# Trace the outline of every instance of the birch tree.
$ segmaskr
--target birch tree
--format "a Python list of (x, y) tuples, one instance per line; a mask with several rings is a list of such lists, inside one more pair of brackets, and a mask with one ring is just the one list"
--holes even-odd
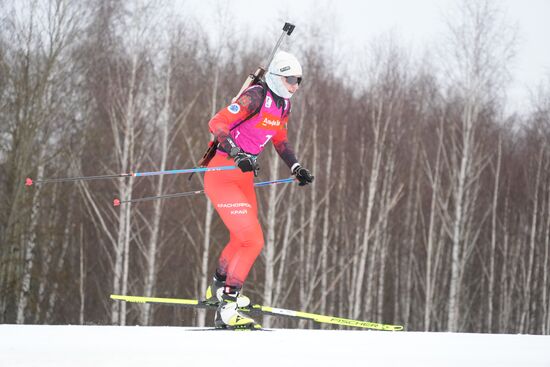
[(458, 331), (460, 325), (461, 285), (465, 262), (466, 247), (476, 245), (465, 241), (469, 231), (474, 229), (465, 227), (467, 221), (466, 210), (474, 206), (477, 198), (472, 196), (471, 185), (479, 178), (480, 161), (483, 157), (476, 156), (476, 127), (483, 107), (492, 96), (496, 96), (506, 79), (507, 63), (513, 53), (513, 35), (503, 19), (497, 7), (490, 1), (479, 2), (467, 0), (460, 2), (457, 15), (453, 20), (448, 22), (448, 38), (446, 44), (449, 48), (449, 55), (446, 73), (447, 79), (453, 82), (453, 91), (460, 97), (461, 105), (457, 125), (457, 141), (453, 142), (453, 149), (450, 153), (450, 164), (453, 199), (453, 207), (450, 213), (449, 234), (451, 241), (451, 264), (447, 322), (449, 331)]
[(493, 323), (493, 309), (495, 289), (495, 261), (496, 253), (497, 231), (497, 209), (499, 201), (499, 192), (502, 155), (502, 141), (500, 135), (498, 141), (496, 166), (494, 169), (495, 180), (493, 194), (491, 225), (491, 244), (489, 258), (490, 265), (489, 266), (488, 303), (488, 309), (487, 320), (488, 322), (487, 331), (492, 333)]
[[(402, 89), (398, 84), (404, 81), (401, 67), (399, 51), (390, 40), (388, 48), (374, 48), (374, 61), (369, 74), (372, 82), (372, 86), (365, 97), (367, 104), (363, 107), (368, 113), (368, 129), (371, 130), (372, 140), (367, 143), (367, 150), (371, 160), (368, 170), (362, 172), (362, 180), (368, 182), (365, 194), (361, 196), (366, 200), (364, 222), (357, 228), (361, 228), (361, 237), (356, 245), (352, 282), (351, 294), (353, 295), (352, 310), (352, 318), (358, 318), (362, 313), (363, 307), (367, 314), (371, 311), (373, 294), (376, 252), (379, 248), (379, 242), (373, 242), (372, 236), (378, 230), (381, 223), (395, 204), (396, 193), (392, 194), (387, 206), (382, 203), (379, 195), (383, 189), (384, 183), (385, 158), (389, 156), (389, 144), (391, 125), (398, 122), (401, 117)], [(362, 285), (366, 282), (366, 290)], [(378, 206), (379, 212), (375, 213)]]
[[(7, 154), (8, 169), (11, 191), (6, 198), (10, 201), (5, 212), (6, 220), (6, 241), (11, 250), (4, 252), (1, 270), (0, 287), (11, 286), (16, 279), (20, 279), (16, 311), (16, 322), (25, 323), (26, 313), (31, 297), (31, 284), (35, 266), (36, 247), (40, 241), (39, 230), (41, 214), (42, 187), (37, 187), (30, 196), (25, 195), (22, 183), (25, 177), (32, 173), (41, 176), (45, 171), (46, 160), (55, 153), (50, 140), (59, 126), (56, 120), (64, 93), (61, 65), (66, 59), (65, 49), (74, 41), (77, 29), (75, 19), (79, 14), (78, 8), (65, 1), (51, 1), (47, 3), (28, 2), (9, 9), (12, 17), (8, 25), (10, 41), (5, 56), (10, 58), (10, 68), (6, 70), (6, 84), (10, 93), (5, 106), (11, 105), (8, 111), (13, 112), (8, 127), (7, 133), (10, 143)], [(20, 249), (22, 256), (20, 262), (8, 256), (16, 249)], [(32, 199), (26, 204), (22, 202), (26, 197)], [(27, 233), (21, 236), (22, 231)]]
[[(150, 24), (147, 20), (148, 12), (153, 10), (149, 4), (144, 2), (134, 4), (126, 9), (128, 15), (123, 24), (128, 28), (122, 43), (118, 45), (116, 57), (104, 60), (107, 64), (105, 80), (107, 84), (104, 95), (96, 95), (98, 107), (105, 112), (107, 124), (111, 131), (115, 166), (107, 162), (106, 165), (118, 172), (139, 171), (143, 155), (144, 142), (136, 141), (144, 131), (143, 119), (149, 119), (148, 108), (151, 104), (144, 85), (146, 80), (145, 65), (147, 55), (142, 40), (147, 38)], [(86, 183), (80, 185), (90, 215), (97, 221), (100, 235), (106, 235), (111, 246), (106, 253), (112, 253), (112, 293), (127, 293), (130, 261), (130, 244), (132, 237), (132, 205), (121, 206), (118, 212), (98, 207), (98, 198)], [(111, 323), (124, 325), (126, 321), (126, 303), (114, 302), (111, 305)], [(127, 181), (120, 180), (114, 184), (119, 198), (127, 200), (131, 199), (134, 183), (134, 176)], [(117, 11), (103, 8), (101, 3), (97, 10), (99, 16), (105, 11)], [(121, 32), (115, 27), (111, 27), (113, 32)], [(101, 47), (100, 43), (95, 45), (95, 47)]]
[(432, 190), (427, 238), (427, 250), (425, 284), (424, 328), (425, 331), (429, 331), (432, 317), (433, 299), (435, 291), (435, 284), (437, 279), (434, 263), (440, 259), (435, 255), (434, 247), (437, 246), (438, 241), (436, 237), (436, 223), (439, 195), (442, 165), (441, 158), (443, 148), (443, 130), (441, 126), (438, 132), (438, 140), (435, 167), (430, 166), (426, 158), (425, 161), (427, 166), (426, 171)]

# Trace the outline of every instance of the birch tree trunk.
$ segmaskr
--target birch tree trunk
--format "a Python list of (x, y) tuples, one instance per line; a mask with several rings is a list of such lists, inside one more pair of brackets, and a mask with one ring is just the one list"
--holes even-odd
[[(327, 157), (325, 175), (326, 184), (325, 191), (328, 195), (325, 204), (323, 214), (323, 224), (321, 244), (321, 293), (321, 303), (320, 310), (321, 314), (327, 314), (328, 282), (328, 250), (330, 238), (329, 235), (329, 230), (331, 226), (331, 220), (330, 215), (331, 209), (330, 205), (331, 203), (330, 198), (333, 185), (331, 185), (332, 181), (330, 178), (333, 177), (332, 173), (333, 145), (334, 138), (333, 133), (333, 126), (330, 124), (328, 135), (329, 140), (326, 155)], [(321, 327), (325, 329), (326, 324)]]
[(452, 151), (450, 154), (451, 170), (457, 173), (450, 176), (453, 206), (449, 221), (451, 246), (450, 280), (448, 302), (447, 322), (449, 331), (458, 331), (460, 324), (460, 312), (462, 289), (462, 276), (468, 258), (477, 243), (467, 241), (472, 239), (471, 234), (479, 233), (480, 221), (472, 217), (476, 212), (476, 201), (479, 188), (479, 177), (484, 168), (483, 158), (476, 149), (476, 129), (483, 106), (493, 98), (504, 83), (503, 75), (507, 73), (507, 62), (513, 55), (514, 35), (510, 33), (497, 8), (489, 1), (464, 1), (459, 4), (458, 13), (449, 22), (449, 41), (447, 45), (450, 57), (449, 65), (446, 69), (448, 75), (447, 79), (456, 85), (451, 98), (459, 97), (462, 104), (460, 115), (457, 119), (457, 133), (453, 135)]
[[(50, 323), (51, 309), (49, 300), (52, 297), (57, 297), (58, 285), (57, 277), (63, 266), (70, 236), (73, 232), (74, 220), (73, 216), (75, 209), (75, 205), (70, 205), (64, 222), (64, 226), (63, 234), (60, 242), (57, 236), (51, 238), (49, 245), (46, 250), (47, 254), (44, 256), (42, 273), (42, 277), (39, 288), (39, 306), (45, 302), (47, 306), (43, 312), (43, 307), (37, 310), (36, 323), (41, 320), (45, 323)], [(76, 190), (72, 189), (67, 202), (74, 203), (76, 195)], [(58, 242), (62, 244), (57, 256), (57, 261), (54, 261), (53, 253), (56, 251)], [(54, 227), (60, 219), (60, 215), (55, 215), (50, 227)], [(58, 200), (57, 194), (52, 199), (54, 203)], [(48, 300), (45, 300), (47, 295)]]
[(369, 253), (370, 247), (370, 237), (375, 229), (372, 226), (373, 209), (378, 192), (378, 183), (380, 175), (380, 169), (382, 160), (383, 150), (389, 120), (383, 117), (383, 106), (384, 101), (378, 95), (378, 100), (375, 100), (372, 113), (373, 117), (373, 131), (374, 135), (372, 153), (372, 164), (369, 174), (369, 178), (366, 213), (364, 223), (362, 227), (363, 231), (363, 235), (360, 248), (360, 252), (357, 265), (357, 275), (353, 283), (352, 291), (354, 295), (352, 318), (356, 319), (360, 317), (362, 309), (362, 300), (371, 296), (368, 292), (364, 295), (363, 283), (366, 270), (367, 260), (371, 258), (369, 270), (372, 275), (372, 263), (374, 254)]
[(421, 170), (418, 167), (419, 146), (420, 144), (417, 131), (415, 128), (413, 139), (413, 143), (414, 150), (412, 158), (413, 159), (409, 176), (408, 184), (409, 190), (406, 207), (405, 225), (407, 236), (403, 243), (406, 247), (404, 253), (405, 255), (402, 263), (404, 268), (399, 271), (406, 277), (400, 282), (404, 283), (401, 289), (396, 286), (396, 299), (403, 298), (401, 309), (396, 308), (396, 312), (394, 319), (402, 319), (405, 324), (409, 324), (413, 297), (412, 293), (413, 273), (413, 264), (415, 256), (415, 246), (417, 234), (417, 225), (420, 201), (421, 175), (414, 172)]
[[(214, 210), (213, 206), (208, 199), (206, 203), (204, 222), (204, 234), (202, 258), (200, 270), (199, 287), (200, 292), (205, 292), (209, 284), (210, 279), (208, 271), (210, 247), (212, 234), (211, 235)], [(211, 116), (214, 116), (217, 111), (217, 97), (218, 93), (220, 72), (218, 67), (216, 67), (214, 77), (211, 99)], [(197, 317), (198, 326), (203, 327), (205, 324), (206, 311), (202, 310), (198, 312)]]
[(430, 213), (427, 238), (426, 276), (425, 283), (426, 288), (425, 295), (424, 320), (424, 331), (430, 331), (433, 302), (433, 296), (436, 278), (433, 273), (433, 263), (435, 235), (435, 223), (440, 184), (440, 163), (443, 146), (443, 128), (441, 125), (438, 135), (438, 146), (435, 165), (433, 174), (428, 166), (427, 170), (432, 191)]
[[(38, 289), (38, 295), (36, 305), (36, 309), (34, 317), (34, 323), (39, 323), (42, 317), (43, 311), (42, 305), (46, 294), (47, 285), (51, 277), (50, 272), (51, 265), (57, 239), (53, 234), (48, 241), (47, 245), (41, 249), (41, 257), (42, 259), (41, 264), (42, 266)], [(49, 230), (55, 227), (60, 220), (59, 211), (57, 210), (50, 215), (47, 226)], [(58, 199), (58, 192), (57, 187), (54, 186), (51, 198), (51, 203), (56, 203)], [(68, 210), (72, 210), (72, 205)]]
[[(294, 212), (295, 208), (293, 206), (287, 209), (284, 224), (284, 228), (283, 237), (281, 241), (281, 249), (279, 255), (276, 280), (274, 285), (275, 289), (272, 296), (272, 301), (274, 305), (284, 304), (290, 293), (291, 287), (285, 282), (289, 281), (288, 277), (284, 277), (287, 275), (288, 259), (289, 252), (291, 241), (291, 233), (293, 225)], [(289, 197), (293, 197), (295, 190), (295, 186), (290, 188), (288, 195)]]
[(499, 324), (499, 330), (504, 332), (510, 315), (510, 310), (511, 306), (510, 301), (509, 281), (508, 277), (511, 272), (507, 270), (509, 269), (510, 258), (509, 249), (509, 214), (510, 210), (509, 201), (509, 193), (505, 196), (503, 226), (502, 230), (504, 235), (502, 247), (502, 255), (503, 259), (501, 267), (501, 272), (505, 278), (500, 287), (500, 295)]
[[(156, 285), (157, 273), (157, 254), (159, 245), (160, 227), (163, 205), (163, 200), (156, 200), (153, 205), (153, 214), (151, 230), (151, 236), (147, 247), (145, 276), (144, 285), (144, 295), (151, 298)], [(162, 171), (166, 170), (169, 147), (169, 118), (171, 110), (170, 101), (171, 95), (170, 91), (171, 67), (169, 63), (166, 77), (164, 103), (162, 110), (159, 117), (160, 141), (160, 152), (161, 156), (159, 170)], [(140, 310), (141, 325), (148, 325), (152, 324), (154, 320), (150, 304), (145, 304)], [(160, 175), (157, 182), (155, 196), (159, 196), (163, 194), (164, 190), (164, 175)]]
[[(348, 307), (347, 316), (351, 318), (353, 317), (355, 305), (356, 290), (355, 289), (360, 270), (359, 266), (359, 262), (361, 247), (361, 239), (362, 231), (357, 230), (353, 231), (353, 246), (350, 250), (351, 261), (350, 280), (351, 287), (345, 292), (348, 298), (347, 303)], [(364, 222), (364, 217), (366, 214), (366, 203), (367, 191), (365, 187), (367, 180), (365, 174), (366, 170), (362, 170), (359, 186), (359, 198), (358, 196), (357, 214), (351, 227), (353, 229), (360, 228)], [(366, 160), (367, 149), (364, 134), (361, 137), (360, 151), (359, 155), (362, 162)], [(342, 210), (342, 216), (347, 212), (345, 206)], [(342, 167), (342, 173), (345, 171)]]
[(502, 152), (502, 141), (499, 135), (497, 154), (497, 158), (495, 174), (495, 181), (493, 193), (491, 237), (491, 243), (489, 259), (490, 262), (489, 267), (489, 273), (488, 296), (487, 332), (493, 332), (493, 309), (495, 289), (495, 259), (496, 253), (497, 231), (497, 210), (500, 179), (500, 175)]
[(527, 333), (529, 328), (529, 318), (531, 303), (531, 299), (532, 279), (533, 273), (536, 242), (536, 232), (538, 223), (539, 209), (539, 191), (541, 176), (542, 161), (543, 161), (545, 147), (541, 147), (540, 153), (537, 160), (536, 178), (534, 184), (533, 210), (532, 214), (529, 245), (528, 260), (526, 271), (526, 277), (523, 288), (522, 305), (519, 329), (521, 333)]
[[(84, 252), (85, 254), (84, 245), (83, 231), (83, 227), (81, 224), (80, 228), (79, 243), (79, 297), (80, 301), (79, 318), (79, 324), (84, 326), (85, 322), (85, 311), (86, 293), (86, 289), (85, 285), (86, 281), (85, 263), (85, 259)], [(53, 307), (50, 308), (53, 309)]]
[[(391, 235), (389, 232), (389, 219), (387, 214), (393, 205), (392, 202), (392, 191), (394, 184), (395, 163), (394, 148), (395, 141), (391, 141), (390, 148), (391, 152), (387, 157), (382, 191), (381, 206), (382, 208), (381, 213), (383, 213), (380, 220), (379, 231), (379, 238), (378, 242), (379, 250), (379, 266), (377, 279), (378, 283), (377, 291), (376, 320), (382, 320), (384, 308), (386, 269), (386, 265), (388, 249), (390, 242)], [(398, 125), (396, 129), (400, 129)]]
[[(315, 290), (314, 285), (319, 275), (315, 269), (315, 260), (318, 258), (315, 256), (316, 244), (316, 236), (318, 211), (318, 187), (315, 185), (308, 185), (302, 188), (307, 188), (309, 191), (309, 213), (307, 219), (308, 227), (307, 240), (304, 244), (306, 248), (306, 256), (304, 265), (305, 269), (304, 273), (306, 288), (306, 297), (301, 307), (309, 307)], [(317, 135), (318, 129), (318, 121), (315, 117), (311, 122), (313, 126), (312, 136), (313, 142), (312, 163), (311, 168), (312, 172), (316, 172), (318, 165), (318, 139)]]
[[(549, 291), (550, 287), (549, 280), (549, 271), (550, 265), (549, 261), (550, 255), (550, 187), (548, 187), (546, 193), (547, 207), (546, 212), (547, 218), (545, 226), (544, 243), (543, 275), (542, 284), (542, 305), (543, 312), (542, 333), (546, 335), (550, 334), (550, 298)], [(546, 171), (548, 172), (548, 168), (550, 157), (547, 157)]]
[[(71, 240), (71, 236), (73, 233), (72, 222), (73, 208), (72, 206), (69, 212), (63, 234), (60, 253), (53, 272), (56, 276), (53, 280), (52, 284), (50, 284), (50, 289), (48, 299), (48, 305), (45, 317), (45, 323), (48, 324), (53, 321), (57, 300), (59, 296), (59, 285), (58, 276), (62, 271), (65, 265), (67, 251)], [(80, 239), (83, 243), (82, 225), (80, 226)], [(75, 195), (73, 191), (70, 197), (74, 199)], [(75, 200), (69, 200), (72, 202)], [(81, 254), (82, 259), (83, 254)]]
[[(128, 172), (133, 165), (134, 134), (135, 105), (134, 95), (136, 86), (136, 76), (138, 64), (138, 55), (134, 52), (131, 61), (130, 78), (126, 97), (124, 113), (120, 121), (116, 112), (112, 111), (110, 118), (111, 125), (114, 132), (115, 146), (117, 150), (119, 161), (120, 172)], [(121, 207), (118, 216), (118, 221), (117, 238), (114, 250), (114, 261), (112, 285), (114, 294), (125, 294), (128, 284), (128, 270), (130, 239), (130, 228), (131, 204)], [(111, 323), (123, 326), (126, 322), (126, 302), (111, 302)], [(126, 182), (119, 179), (118, 186), (118, 193), (120, 198), (124, 198), (131, 199), (134, 178), (132, 177)], [(122, 128), (122, 142), (118, 132), (120, 128)]]
[[(40, 206), (40, 199), (41, 187), (40, 185), (35, 188), (33, 196), (30, 223), (28, 230), (29, 234), (24, 247), (24, 263), (23, 272), (19, 294), (19, 299), (17, 307), (16, 324), (22, 324), (25, 322), (25, 313), (29, 300), (30, 294), (31, 280), (34, 264), (35, 249), (37, 244), (37, 229)], [(39, 154), (39, 164), (37, 172), (38, 177), (43, 177), (44, 169), (44, 149), (40, 149)]]
[(451, 252), (451, 261), (448, 321), (447, 319), (449, 331), (458, 331), (459, 322), (460, 292), (460, 276), (463, 252), (462, 251), (464, 224), (464, 218), (465, 194), (467, 177), (470, 165), (472, 144), (473, 140), (473, 132), (474, 106), (466, 105), (462, 122), (464, 126), (462, 142), (462, 152), (460, 153), (460, 163), (456, 180), (456, 189), (453, 191), (454, 195), (454, 213), (452, 221)]
[[(268, 195), (267, 226), (267, 234), (264, 247), (262, 252), (265, 264), (265, 276), (263, 298), (264, 304), (271, 305), (273, 300), (273, 292), (275, 287), (274, 280), (274, 274), (276, 251), (276, 237), (275, 232), (276, 228), (277, 198), (277, 185), (272, 185), (269, 189)], [(270, 180), (273, 180), (277, 179), (280, 159), (276, 154), (272, 154), (270, 161)], [(263, 317), (262, 325), (267, 328), (271, 327), (271, 317), (267, 316)]]

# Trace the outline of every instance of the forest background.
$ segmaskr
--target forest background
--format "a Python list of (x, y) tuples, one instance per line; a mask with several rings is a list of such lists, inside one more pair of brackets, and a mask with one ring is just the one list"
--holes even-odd
[[(245, 291), (255, 302), (312, 312), (407, 325), (408, 330), (550, 334), (550, 77), (542, 75), (532, 94), (528, 111), (508, 111), (506, 93), (516, 42), (516, 30), (507, 21), (498, 1), (458, 1), (446, 21), (445, 43), (413, 55), (394, 33), (378, 37), (356, 53), (353, 69), (339, 56), (332, 32), (321, 19), (300, 25), (282, 47), (296, 54), (304, 66), (304, 82), (294, 99), (289, 135), (302, 163), (316, 175), (310, 186), (280, 185), (257, 189), (266, 245), (248, 280)], [(204, 195), (112, 207), (114, 197), (125, 199), (202, 189), (202, 176), (174, 175), (24, 186), (26, 178), (96, 175), (195, 167), (210, 140), (206, 122), (232, 99), (246, 76), (264, 60), (280, 33), (281, 24), (262, 25), (262, 32), (244, 32), (248, 37), (227, 37), (239, 26), (221, 12), (219, 28), (206, 30), (193, 15), (166, 13), (165, 2), (100, 0), (86, 1), (47, 0), (18, 2), (1, 1), (0, 56), (0, 323), (75, 324), (206, 325), (213, 315), (182, 308), (117, 303), (108, 300), (111, 293), (189, 298), (201, 297), (215, 268), (217, 255), (228, 239), (227, 232)], [(261, 157), (259, 181), (289, 177), (289, 170), (270, 148)], [(265, 319), (263, 325), (278, 327), (315, 326), (283, 319)]]

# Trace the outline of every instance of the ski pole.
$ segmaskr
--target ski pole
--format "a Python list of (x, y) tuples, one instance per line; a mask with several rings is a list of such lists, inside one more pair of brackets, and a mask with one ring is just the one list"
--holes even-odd
[(213, 171), (230, 170), (235, 169), (235, 166), (222, 166), (218, 167), (203, 167), (187, 169), (170, 170), (147, 172), (135, 172), (116, 174), (109, 175), (91, 176), (70, 177), (66, 178), (42, 179), (34, 180), (30, 178), (26, 178), (25, 185), (30, 187), (34, 184), (55, 183), (64, 182), (97, 180), (128, 177), (139, 177), (172, 174), (177, 174), (201, 172)]
[[(170, 198), (192, 196), (202, 194), (204, 193), (204, 189), (202, 190), (192, 191), (180, 193), (171, 194), (156, 196), (127, 200), (122, 200), (115, 198), (113, 201), (113, 205), (116, 207), (122, 204), (135, 203), (154, 200), (159, 199), (166, 199)], [(292, 177), (291, 178), (281, 179), (270, 181), (259, 182), (254, 184), (255, 187), (260, 187), (277, 184), (286, 183), (290, 183), (296, 180)]]

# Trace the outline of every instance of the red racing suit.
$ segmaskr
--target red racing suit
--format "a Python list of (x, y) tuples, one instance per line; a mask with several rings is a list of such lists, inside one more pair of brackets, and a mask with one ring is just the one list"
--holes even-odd
[[(217, 139), (219, 143), (216, 154), (209, 163), (207, 167), (226, 166), (234, 163), (227, 153), (232, 149), (227, 140), (229, 136), (236, 145), (246, 153), (258, 156), (271, 139), (276, 150), (290, 168), (297, 164), (297, 159), (287, 139), (287, 124), (290, 111), (290, 101), (279, 97), (273, 93), (264, 85), (256, 85), (247, 89), (236, 102), (219, 111), (209, 122), (210, 131)], [(205, 172), (204, 180), (205, 192), (228, 229), (230, 238), (219, 258), (217, 272), (221, 275), (226, 275), (226, 284), (234, 287), (241, 288), (246, 279), (251, 268), (264, 245), (263, 233), (258, 218), (257, 204), (252, 172), (243, 173), (239, 168), (231, 170)]]

